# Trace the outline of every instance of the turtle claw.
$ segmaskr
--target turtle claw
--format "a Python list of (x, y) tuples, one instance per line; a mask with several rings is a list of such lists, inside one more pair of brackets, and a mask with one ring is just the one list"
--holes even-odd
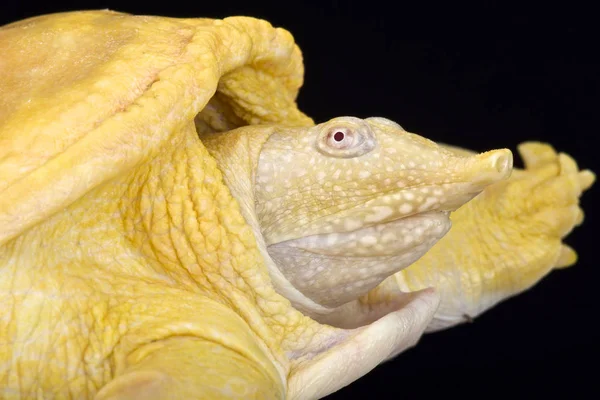
[(565, 153), (559, 153), (558, 155), (558, 159), (561, 170), (561, 174), (568, 174), (577, 173), (579, 169), (577, 163), (572, 157)]
[(585, 218), (585, 214), (583, 210), (581, 209), (579, 209), (579, 212), (576, 219), (575, 224), (576, 227), (580, 226), (583, 222)]
[(550, 163), (556, 158), (556, 151), (552, 146), (546, 143), (534, 142), (524, 142), (518, 146), (518, 151), (524, 163), (526, 169), (534, 169), (546, 164)]
[(555, 268), (560, 269), (572, 266), (577, 262), (578, 256), (575, 250), (563, 243), (560, 250), (560, 254), (556, 263)]
[(579, 176), (580, 185), (582, 189), (582, 191), (586, 191), (587, 190), (592, 186), (596, 179), (595, 175), (592, 171), (588, 170), (584, 170), (580, 172), (579, 171), (578, 178)]

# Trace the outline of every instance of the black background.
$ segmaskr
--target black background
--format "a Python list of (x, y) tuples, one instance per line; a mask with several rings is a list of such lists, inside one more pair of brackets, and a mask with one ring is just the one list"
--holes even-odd
[[(521, 141), (534, 139), (548, 142), (577, 158), (580, 166), (600, 171), (597, 141), (600, 75), (598, 31), (592, 18), (595, 13), (572, 2), (557, 5), (499, 6), (481, 2), (477, 5), (452, 6), (421, 2), (398, 5), (373, 1), (270, 2), (221, 0), (183, 3), (162, 0), (162, 5), (143, 5), (125, 1), (61, 1), (36, 6), (28, 2), (2, 2), (0, 24), (35, 15), (66, 10), (104, 8), (134, 13), (192, 17), (220, 17), (239, 15), (261, 17), (292, 32), (303, 51), (306, 65), (306, 80), (299, 99), (300, 107), (318, 122), (340, 115), (384, 116), (399, 122), (404, 128), (430, 138), (480, 151), (500, 147), (514, 148)], [(566, 239), (579, 252), (580, 260), (576, 267), (552, 273), (531, 290), (505, 302), (480, 317), (473, 323), (425, 336), (417, 346), (328, 398), (343, 399), (366, 396), (396, 398), (447, 396), (469, 398), (508, 396), (515, 398), (567, 396), (571, 398), (597, 398), (599, 346), (597, 340), (599, 266), (595, 235), (600, 225), (599, 192), (596, 186), (582, 200), (587, 220)]]

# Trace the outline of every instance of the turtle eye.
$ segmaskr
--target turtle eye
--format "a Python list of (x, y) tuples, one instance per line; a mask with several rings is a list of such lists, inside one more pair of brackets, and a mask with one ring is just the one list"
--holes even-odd
[(345, 128), (340, 128), (338, 129), (333, 129), (328, 132), (326, 139), (327, 145), (335, 149), (348, 149), (359, 143), (354, 143), (360, 141), (360, 135), (356, 135), (353, 130)]
[(332, 156), (342, 158), (349, 158), (359, 156), (368, 152), (374, 147), (374, 138), (368, 127), (358, 126), (333, 126), (323, 132), (320, 136), (317, 147), (321, 153)]

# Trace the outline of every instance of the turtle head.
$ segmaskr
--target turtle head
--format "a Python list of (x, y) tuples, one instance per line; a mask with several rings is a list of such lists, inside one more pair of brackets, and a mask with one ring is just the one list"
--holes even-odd
[(487, 186), (508, 177), (512, 169), (512, 153), (505, 149), (491, 151), (473, 156), (459, 156), (420, 136), (408, 132), (394, 122), (381, 118), (360, 119), (351, 117), (340, 117), (309, 128), (278, 128), (262, 146), (255, 178), (255, 198), (256, 214), (269, 254), (288, 281), (307, 297), (323, 306), (336, 307), (355, 299), (377, 285), (388, 276), (412, 264), (437, 242), (451, 228), (449, 213), (476, 196)]

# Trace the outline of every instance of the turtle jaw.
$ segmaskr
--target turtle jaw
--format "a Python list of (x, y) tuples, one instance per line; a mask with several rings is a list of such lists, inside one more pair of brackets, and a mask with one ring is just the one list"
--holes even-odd
[(363, 227), (347, 232), (319, 234), (285, 241), (267, 246), (268, 253), (287, 280), (298, 290), (317, 304), (330, 308), (335, 308), (352, 301), (371, 290), (389, 276), (409, 266), (422, 256), (447, 233), (451, 225), (448, 211), (427, 211), (383, 223)]
[(351, 231), (317, 234), (285, 241), (270, 245), (269, 248), (286, 247), (302, 248), (314, 254), (326, 256), (372, 258), (388, 256), (396, 256), (407, 253), (410, 248), (431, 242), (437, 242), (451, 228), (450, 211), (432, 210), (413, 214), (376, 224), (367, 224)]

